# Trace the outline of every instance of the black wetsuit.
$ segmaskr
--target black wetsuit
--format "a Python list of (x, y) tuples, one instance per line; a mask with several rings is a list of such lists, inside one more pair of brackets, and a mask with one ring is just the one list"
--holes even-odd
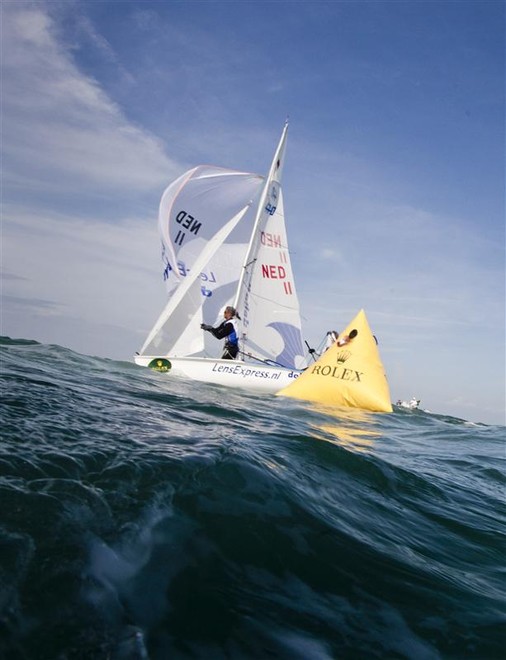
[(216, 338), (221, 339), (226, 337), (223, 354), (222, 354), (221, 359), (235, 359), (239, 351), (238, 340), (238, 332), (235, 323), (236, 319), (232, 318), (224, 321), (216, 328), (210, 328), (209, 330)]

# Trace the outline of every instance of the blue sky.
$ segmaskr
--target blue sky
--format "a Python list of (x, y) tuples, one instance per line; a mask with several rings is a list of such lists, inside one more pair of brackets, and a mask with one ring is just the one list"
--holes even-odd
[(156, 219), (160, 196), (171, 179), (201, 162), (265, 174), (287, 115), (290, 125), (284, 178), (285, 210), (306, 338), (315, 346), (330, 327), (341, 331), (362, 307), (379, 341), (393, 400), (417, 396), (428, 409), (486, 423), (505, 423), (505, 138), (504, 3), (487, 1), (383, 2), (209, 2), (26, 2), (2, 1), (2, 334), (60, 344), (86, 354), (131, 360), (165, 302)]

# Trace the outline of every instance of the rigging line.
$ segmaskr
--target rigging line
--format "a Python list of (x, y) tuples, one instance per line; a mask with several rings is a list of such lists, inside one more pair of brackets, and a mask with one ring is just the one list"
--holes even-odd
[(316, 363), (317, 359), (315, 356), (316, 353), (318, 355), (315, 349), (310, 347), (309, 342), (308, 344), (307, 340), (304, 340), (306, 345), (308, 349), (309, 354), (312, 356), (314, 361), (315, 361)]
[(294, 310), (295, 308), (294, 307), (280, 302), (264, 296), (262, 296), (256, 293), (252, 293), (251, 290), (249, 294), (251, 298), (252, 298), (267, 302), (274, 303), (278, 307), (282, 307), (289, 310)]
[[(257, 361), (270, 366), (277, 366), (286, 369), (290, 369), (290, 367), (286, 367), (286, 366), (273, 360), (265, 359), (255, 356), (250, 353), (247, 353), (243, 351), (239, 351), (239, 354), (243, 356)], [(298, 371), (297, 369), (293, 369), (293, 370)]]
[(257, 261), (257, 257), (256, 256), (253, 260), (243, 266), (243, 269), (246, 270), (249, 266), (253, 264)]

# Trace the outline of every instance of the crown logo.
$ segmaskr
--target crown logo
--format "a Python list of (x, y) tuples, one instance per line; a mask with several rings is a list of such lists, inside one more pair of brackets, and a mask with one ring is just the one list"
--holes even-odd
[(344, 363), (348, 360), (351, 355), (351, 352), (347, 351), (340, 351), (337, 355), (336, 359), (337, 363)]

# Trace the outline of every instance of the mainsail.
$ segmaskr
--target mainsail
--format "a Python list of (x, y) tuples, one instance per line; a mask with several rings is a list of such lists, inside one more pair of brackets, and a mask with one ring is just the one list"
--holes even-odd
[(281, 180), (287, 132), (286, 124), (267, 177), (210, 166), (199, 166), (187, 172), (167, 187), (161, 199), (159, 214), (164, 278), (167, 282), (168, 302), (145, 342), (139, 354), (175, 357), (210, 357), (216, 355), (216, 340), (200, 329), (201, 322), (214, 323), (220, 320), (225, 305), (234, 304), (242, 320), (241, 345), (241, 359), (270, 362), (292, 369), (305, 367), (299, 307), (292, 271), (284, 220)]
[(285, 224), (281, 180), (288, 128), (286, 124), (281, 139), (275, 154), (257, 211), (255, 226), (246, 258), (235, 305), (243, 314), (243, 351), (266, 360), (271, 360), (286, 367), (299, 369), (306, 366), (302, 337), (299, 304), (294, 282)]

